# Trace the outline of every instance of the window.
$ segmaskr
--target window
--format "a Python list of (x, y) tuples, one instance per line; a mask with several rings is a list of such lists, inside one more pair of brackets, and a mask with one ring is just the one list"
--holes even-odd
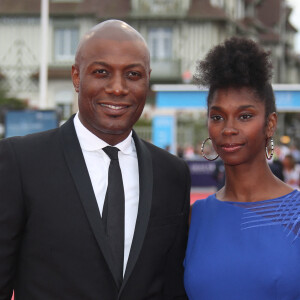
[(173, 11), (176, 9), (176, 5), (178, 5), (178, 1), (170, 0), (148, 0), (146, 1), (150, 4), (151, 12), (156, 13), (161, 13), (169, 11)]
[(61, 119), (66, 120), (72, 115), (72, 106), (69, 104), (57, 104), (57, 111), (59, 112), (60, 116)]
[(172, 56), (172, 29), (170, 28), (153, 28), (149, 30), (148, 37), (148, 43), (150, 51), (151, 57), (155, 60), (161, 60), (170, 59)]
[(51, 2), (66, 3), (70, 3), (74, 2), (75, 3), (82, 2), (82, 0), (51, 0)]
[(224, 0), (210, 0), (210, 2), (213, 6), (217, 6), (223, 8), (224, 6)]
[(55, 97), (55, 102), (58, 110), (62, 119), (67, 119), (71, 116), (72, 112), (73, 96), (73, 90), (69, 89), (65, 89), (67, 90), (63, 90), (56, 92)]
[(77, 28), (57, 28), (54, 33), (55, 53), (55, 60), (58, 61), (72, 61), (74, 58), (78, 42), (79, 42), (79, 33)]

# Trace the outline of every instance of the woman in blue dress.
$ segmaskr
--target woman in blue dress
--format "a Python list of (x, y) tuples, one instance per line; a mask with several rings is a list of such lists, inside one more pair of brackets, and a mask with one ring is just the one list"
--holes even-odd
[(242, 38), (231, 38), (211, 50), (203, 61), (199, 61), (195, 77), (199, 85), (209, 86), (209, 91), (207, 100), (209, 137), (201, 149), (206, 158), (212, 160), (205, 151), (207, 144), (211, 142), (217, 154), (224, 162), (226, 177), (224, 187), (204, 200), (195, 201), (192, 210), (188, 244), (185, 261), (185, 289), (190, 300), (286, 300), (300, 299), (300, 192), (293, 189), (273, 175), (266, 160), (271, 158), (274, 146), (272, 137), (275, 133), (277, 118), (274, 95), (271, 84), (272, 68), (269, 54), (253, 41)]

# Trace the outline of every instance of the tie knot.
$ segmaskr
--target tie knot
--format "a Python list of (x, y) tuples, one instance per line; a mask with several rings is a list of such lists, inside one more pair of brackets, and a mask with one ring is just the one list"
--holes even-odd
[(118, 160), (118, 153), (119, 149), (115, 147), (109, 146), (107, 146), (103, 148), (103, 151), (108, 155), (111, 160)]

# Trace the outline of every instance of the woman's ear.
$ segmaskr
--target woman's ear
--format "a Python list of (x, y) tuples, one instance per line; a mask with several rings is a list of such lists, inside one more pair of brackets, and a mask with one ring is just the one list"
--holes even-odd
[(272, 137), (274, 134), (276, 130), (277, 124), (277, 114), (278, 113), (274, 112), (270, 114), (269, 113), (267, 124), (267, 129), (266, 133), (268, 138)]

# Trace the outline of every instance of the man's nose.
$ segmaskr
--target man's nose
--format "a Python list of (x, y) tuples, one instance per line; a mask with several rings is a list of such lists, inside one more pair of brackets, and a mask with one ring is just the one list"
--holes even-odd
[(106, 93), (112, 94), (116, 96), (125, 95), (127, 95), (129, 91), (127, 86), (126, 83), (126, 79), (120, 74), (114, 74), (116, 75), (112, 76), (107, 85), (105, 89)]

